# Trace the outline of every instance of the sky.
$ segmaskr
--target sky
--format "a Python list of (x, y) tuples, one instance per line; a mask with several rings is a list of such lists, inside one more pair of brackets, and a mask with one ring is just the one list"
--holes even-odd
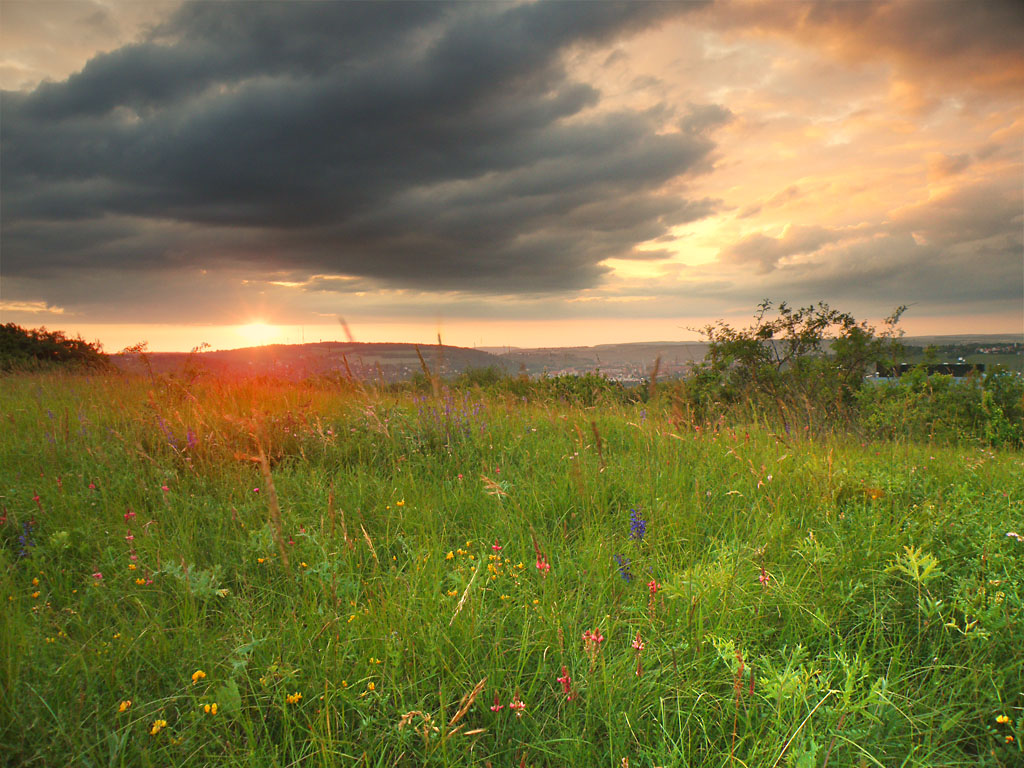
[(291, 2), (179, 2), (119, 0), (0, 0), (0, 321), (66, 330), (114, 351), (145, 340), (156, 351), (334, 339), (452, 343), (463, 346), (553, 346), (698, 339), (697, 330), (718, 319), (745, 326), (763, 298), (800, 306), (820, 301), (878, 325), (900, 304), (908, 307), (900, 326), (909, 334), (1024, 333), (1024, 3), (975, 0), (876, 2)]

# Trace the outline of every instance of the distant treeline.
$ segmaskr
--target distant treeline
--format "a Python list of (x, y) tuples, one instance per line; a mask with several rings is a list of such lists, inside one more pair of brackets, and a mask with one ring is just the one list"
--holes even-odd
[(0, 370), (26, 369), (54, 365), (71, 365), (81, 367), (104, 368), (109, 367), (109, 360), (98, 345), (84, 341), (81, 337), (72, 338), (59, 331), (50, 331), (45, 328), (27, 329), (13, 323), (0, 325)]

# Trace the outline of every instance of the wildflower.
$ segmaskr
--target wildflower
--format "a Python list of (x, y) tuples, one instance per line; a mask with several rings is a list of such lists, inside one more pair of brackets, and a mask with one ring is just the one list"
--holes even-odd
[(638, 542), (642, 541), (646, 532), (647, 523), (639, 515), (635, 509), (631, 510), (630, 527), (630, 538)]
[(31, 593), (31, 597), (34, 599), (39, 599), (37, 598), (41, 595), (40, 591), (33, 591), (35, 592)]
[(503, 709), (504, 705), (500, 703), (498, 694), (499, 693), (495, 692), (494, 697), (494, 704), (490, 708), (492, 712), (497, 712)]
[(1024, 537), (1014, 531), (1006, 532), (1006, 536), (1014, 539), (1019, 542), (1024, 542)]
[(253, 489), (253, 493), (260, 493), (260, 489), (258, 487), (254, 487)]
[(267, 558), (262, 557), (258, 557), (257, 560), (258, 564), (262, 564), (265, 563), (266, 559)]
[(403, 507), (405, 504), (405, 500), (403, 499), (396, 502), (396, 506), (399, 507)]
[(1002, 714), (996, 717), (996, 722), (1000, 724), (1006, 724), (1010, 722), (1010, 718), (1004, 714)]
[(499, 544), (497, 539), (495, 539), (495, 541), (491, 548), (495, 552), (499, 552), (502, 550), (502, 546)]
[(445, 559), (450, 561), (450, 560), (454, 559), (455, 554), (451, 551), (450, 550), (447, 554)]
[(509, 708), (515, 712), (517, 717), (522, 717), (522, 713), (526, 706), (524, 702), (520, 698), (518, 692), (514, 696), (512, 701), (509, 705)]
[(135, 584), (138, 585), (145, 585), (147, 582), (145, 578), (139, 577), (135, 579)]
[(613, 557), (617, 564), (619, 574), (623, 580), (628, 583), (632, 581), (633, 577), (630, 568), (630, 561), (628, 558), (624, 558), (617, 554), (614, 554)]
[(562, 675), (555, 679), (562, 685), (562, 691), (570, 701), (574, 697), (571, 687), (571, 678), (568, 672), (567, 667), (563, 665), (562, 668)]
[(536, 566), (538, 570), (545, 578), (550, 569), (550, 565), (544, 555), (538, 553), (537, 555)]
[(771, 579), (770, 574), (768, 574), (762, 565), (760, 568), (760, 574), (758, 578), (759, 583), (766, 589), (769, 589)]
[(38, 586), (40, 582), (39, 581), (38, 577), (34, 577), (31, 582), (33, 586)]
[(88, 486), (88, 487), (90, 490), (94, 490), (96, 489), (96, 485), (94, 483), (90, 482)]
[(641, 635), (639, 629), (636, 634), (635, 638), (632, 644), (632, 648), (638, 652), (638, 653), (644, 650), (645, 644), (642, 640)]
[(204, 704), (204, 712), (208, 714), (216, 715), (218, 710), (218, 703), (213, 703), (211, 704)]
[(1005, 743), (1009, 744), (1014, 742), (1015, 738), (1011, 735), (1006, 735), (1005, 738)]
[(371, 692), (375, 691), (375, 683), (371, 681), (367, 685), (367, 691)]
[(130, 543), (135, 540), (134, 539), (134, 535), (130, 533), (125, 536), (125, 540)]
[(98, 583), (99, 582), (103, 579), (103, 575), (102, 572), (97, 571), (92, 574), (93, 579)]
[(203, 670), (199, 669), (191, 675), (192, 683), (194, 684), (198, 683), (202, 679), (206, 678), (206, 674)]
[(154, 736), (158, 734), (161, 730), (167, 726), (167, 721), (162, 719), (156, 719), (152, 724), (150, 732), (150, 735)]
[(162, 485), (161, 488), (162, 492), (166, 493), (170, 490), (168, 486), (166, 485)]
[(302, 694), (299, 692), (294, 692), (296, 693), (286, 695), (286, 704), (297, 704), (302, 698)]
[(649, 594), (653, 597), (658, 591), (662, 586), (653, 579), (648, 583)]
[(132, 700), (124, 700), (120, 702), (118, 709), (118, 713), (122, 713), (128, 710), (132, 705)]
[(305, 562), (301, 562), (300, 565), (300, 567), (304, 569), (308, 567), (307, 563)]
[(133, 571), (137, 569), (137, 567), (134, 563), (130, 563), (128, 567), (129, 571)]

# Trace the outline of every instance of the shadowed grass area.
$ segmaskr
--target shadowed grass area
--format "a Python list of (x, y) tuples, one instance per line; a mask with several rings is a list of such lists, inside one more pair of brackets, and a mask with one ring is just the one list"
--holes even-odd
[(156, 380), (95, 375), (24, 374), (2, 380), (0, 574), (0, 752), (23, 765), (449, 765), (766, 766), (1019, 766), (1024, 708), (1024, 566), (1024, 532), (1024, 462), (1019, 452), (898, 442), (865, 443), (847, 434), (776, 434), (764, 426), (687, 425), (665, 403), (572, 405), (563, 401), (445, 389), (438, 398), (340, 384)]

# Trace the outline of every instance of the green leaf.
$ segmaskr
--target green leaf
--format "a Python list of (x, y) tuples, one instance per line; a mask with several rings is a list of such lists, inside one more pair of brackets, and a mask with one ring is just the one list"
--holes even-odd
[(216, 698), (220, 710), (227, 715), (237, 715), (241, 710), (241, 695), (237, 684), (234, 679), (229, 679), (217, 689)]

